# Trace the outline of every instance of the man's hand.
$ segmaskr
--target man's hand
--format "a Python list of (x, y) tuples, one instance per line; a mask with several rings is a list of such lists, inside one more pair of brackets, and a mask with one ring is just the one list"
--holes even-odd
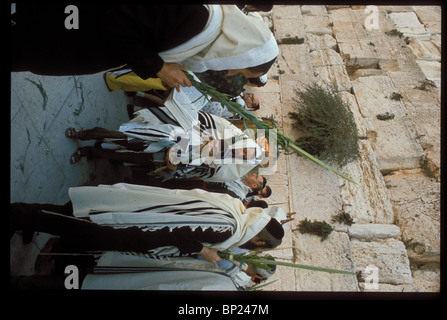
[(209, 262), (214, 263), (218, 261), (222, 260), (217, 253), (219, 251), (216, 249), (212, 248), (204, 246), (203, 246), (202, 250), (199, 252), (205, 260)]
[(162, 69), (156, 74), (163, 82), (165, 84), (169, 87), (174, 88), (174, 86), (179, 93), (180, 91), (180, 86), (188, 87), (192, 86), (190, 81), (184, 73), (185, 69), (180, 65), (176, 63), (164, 63)]

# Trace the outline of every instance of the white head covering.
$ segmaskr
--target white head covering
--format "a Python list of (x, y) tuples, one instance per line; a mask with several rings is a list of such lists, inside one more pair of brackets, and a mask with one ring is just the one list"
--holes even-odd
[[(282, 208), (274, 206), (272, 206), (264, 209), (265, 213), (266, 213), (273, 218), (275, 218), (277, 221), (281, 223), (282, 220), (286, 220), (287, 218), (287, 216), (285, 212)], [(283, 228), (285, 228), (285, 224), (282, 224)]]
[[(178, 47), (159, 53), (160, 57), (166, 62), (177, 62), (193, 72), (203, 72), (207, 70), (223, 70), (240, 69), (257, 66), (273, 60), (279, 53), (277, 42), (270, 30), (257, 13), (250, 13), (246, 15), (234, 5), (206, 5), (210, 13), (210, 18), (206, 27), (201, 33)], [(221, 20), (220, 33), (216, 32), (216, 21)], [(207, 46), (203, 48), (205, 42)], [(214, 37), (215, 40), (209, 41)]]

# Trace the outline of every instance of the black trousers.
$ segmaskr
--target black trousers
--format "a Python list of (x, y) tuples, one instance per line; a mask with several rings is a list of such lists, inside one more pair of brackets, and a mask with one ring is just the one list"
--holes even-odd
[[(71, 205), (61, 206), (49, 204), (36, 204), (12, 203), (10, 209), (10, 228), (14, 231), (19, 230), (38, 231), (60, 236), (64, 242), (65, 246), (71, 247), (77, 251), (122, 251), (143, 252), (163, 246), (176, 246), (182, 254), (198, 252), (204, 247), (201, 242), (214, 243), (223, 242), (232, 235), (232, 231), (215, 232), (210, 228), (204, 230), (200, 227), (193, 231), (187, 226), (170, 229), (166, 227), (153, 231), (145, 231), (135, 226), (118, 229), (109, 226), (105, 226), (70, 216)], [(49, 213), (41, 210), (60, 212), (62, 213)]]

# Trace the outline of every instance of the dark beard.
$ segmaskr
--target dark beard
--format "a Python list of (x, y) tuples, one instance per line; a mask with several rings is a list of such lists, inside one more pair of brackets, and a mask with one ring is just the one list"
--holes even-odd
[(241, 248), (249, 250), (254, 250), (260, 248), (259, 246), (249, 241), (245, 243), (244, 244), (239, 246)]

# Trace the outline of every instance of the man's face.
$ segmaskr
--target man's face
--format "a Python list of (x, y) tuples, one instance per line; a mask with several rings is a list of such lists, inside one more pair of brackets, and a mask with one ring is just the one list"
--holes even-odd
[(242, 245), (238, 246), (241, 248), (251, 250), (259, 249), (264, 247), (266, 243), (259, 238), (258, 236), (254, 236), (254, 237)]
[(257, 78), (263, 75), (263, 73), (261, 72), (254, 72), (248, 69), (235, 69), (231, 70), (228, 70), (226, 75), (228, 76), (237, 75), (247, 78)]
[(267, 186), (268, 185), (264, 186), (264, 188), (258, 192), (258, 196), (262, 198), (264, 197), (264, 193), (265, 195), (267, 191)]
[(263, 177), (264, 176), (253, 173), (246, 176), (246, 181), (250, 187), (251, 188), (255, 190), (261, 188), (263, 184)]
[(248, 108), (253, 108), (259, 105), (259, 99), (252, 94), (244, 94), (243, 99), (246, 104)]

